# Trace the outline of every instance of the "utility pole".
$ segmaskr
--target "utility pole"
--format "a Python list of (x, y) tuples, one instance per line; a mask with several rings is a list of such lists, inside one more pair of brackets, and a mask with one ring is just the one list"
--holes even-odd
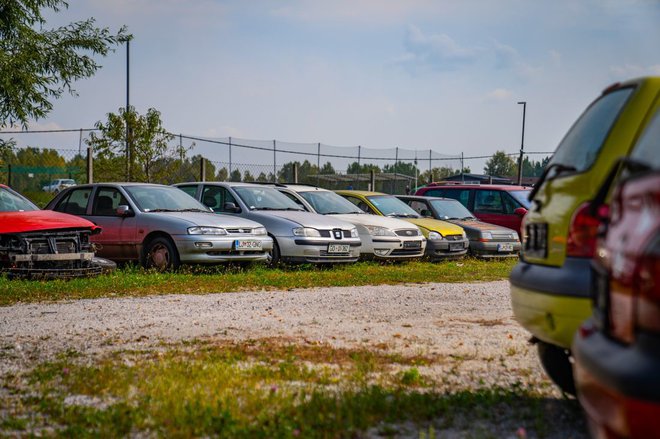
[(126, 105), (125, 109), (126, 137), (125, 148), (126, 146), (126, 181), (131, 181), (131, 168), (130, 164), (131, 158), (130, 129), (129, 125), (130, 93), (130, 42), (131, 36), (125, 39), (126, 45)]
[(522, 133), (520, 153), (518, 163), (518, 173), (517, 184), (520, 185), (522, 184), (522, 175), (523, 161), (524, 139), (525, 127), (526, 105), (526, 101), (522, 101), (517, 103), (523, 105)]

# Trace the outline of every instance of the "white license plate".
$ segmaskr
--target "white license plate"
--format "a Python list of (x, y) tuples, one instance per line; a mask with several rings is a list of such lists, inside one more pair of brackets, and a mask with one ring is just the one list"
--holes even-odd
[(507, 243), (503, 243), (505, 244), (498, 244), (497, 249), (498, 252), (509, 252), (513, 251), (513, 244)]
[(328, 247), (327, 252), (330, 253), (348, 253), (350, 250), (350, 245), (344, 244), (329, 244)]
[(450, 243), (449, 246), (449, 251), (460, 251), (464, 249), (464, 247), (463, 243)]
[(261, 241), (253, 240), (235, 240), (234, 242), (234, 246), (235, 250), (262, 250), (262, 243)]

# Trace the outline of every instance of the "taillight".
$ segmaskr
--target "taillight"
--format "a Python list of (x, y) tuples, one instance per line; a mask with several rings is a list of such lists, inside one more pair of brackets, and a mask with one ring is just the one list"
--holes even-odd
[(633, 293), (637, 299), (634, 309), (635, 315), (636, 327), (640, 329), (660, 333), (660, 235), (656, 235), (649, 246), (645, 250), (641, 256), (636, 266), (633, 281)]
[(566, 256), (589, 258), (594, 257), (598, 235), (598, 230), (601, 224), (601, 217), (605, 217), (607, 208), (606, 205), (599, 207), (597, 217), (591, 214), (592, 209), (590, 203), (585, 203), (577, 209), (570, 222), (567, 240)]

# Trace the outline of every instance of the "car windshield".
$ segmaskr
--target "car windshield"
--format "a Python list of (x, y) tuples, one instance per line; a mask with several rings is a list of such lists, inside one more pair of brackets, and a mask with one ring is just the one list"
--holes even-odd
[(75, 181), (72, 179), (64, 179), (59, 181), (61, 182), (59, 183), (64, 184), (71, 184), (75, 185)]
[(439, 216), (439, 219), (474, 219), (474, 217), (467, 208), (464, 207), (460, 202), (453, 200), (430, 200), (430, 204)]
[(419, 218), (419, 215), (410, 207), (407, 204), (393, 196), (385, 195), (379, 195), (377, 196), (371, 196), (367, 197), (370, 202), (384, 215), (388, 216), (410, 218)]
[(296, 203), (277, 190), (271, 187), (236, 186), (234, 189), (243, 202), (248, 206), (250, 210), (286, 210), (303, 211)]
[(144, 212), (163, 212), (186, 211), (198, 211), (209, 212), (211, 210), (178, 188), (165, 186), (154, 186), (146, 185), (144, 186), (126, 186), (125, 188), (139, 209)]
[(308, 191), (299, 193), (314, 209), (318, 214), (345, 214), (364, 213), (352, 203), (336, 193), (328, 191)]
[(637, 161), (645, 164), (655, 170), (660, 170), (660, 154), (657, 153), (660, 149), (660, 109), (654, 117), (646, 129), (644, 133), (631, 154), (631, 157)]
[(17, 193), (7, 188), (0, 188), (0, 212), (13, 212), (32, 211), (39, 210), (39, 208), (29, 201)]
[(634, 90), (631, 86), (611, 92), (604, 95), (593, 103), (580, 117), (568, 132), (559, 145), (550, 163), (568, 165), (577, 172), (582, 172), (591, 167), (598, 155), (604, 143), (611, 128), (615, 123), (621, 111)]
[(529, 210), (531, 203), (528, 198), (529, 194), (530, 194), (531, 190), (518, 190), (516, 191), (507, 191), (513, 198), (525, 208)]

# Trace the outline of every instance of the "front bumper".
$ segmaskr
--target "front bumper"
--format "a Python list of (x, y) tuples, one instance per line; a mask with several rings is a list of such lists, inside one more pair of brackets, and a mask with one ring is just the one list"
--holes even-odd
[(579, 399), (588, 416), (594, 436), (605, 437), (606, 433), (613, 437), (625, 437), (638, 438), (657, 437), (660, 427), (660, 382), (657, 378), (657, 374), (660, 369), (660, 336), (639, 332), (635, 342), (628, 346), (620, 344), (608, 338), (601, 331), (587, 332), (576, 336), (573, 346), (573, 354), (576, 360), (574, 368)]
[[(471, 253), (476, 257), (489, 258), (496, 258), (517, 257), (521, 249), (521, 245), (520, 241), (491, 241), (485, 242), (474, 240), (469, 243)], [(502, 251), (503, 244), (512, 247), (512, 251)]]
[(432, 260), (458, 258), (463, 256), (468, 252), (469, 244), (469, 240), (465, 238), (460, 240), (452, 240), (450, 241), (445, 239), (437, 240), (427, 240), (426, 255)]
[[(173, 238), (178, 251), (181, 263), (192, 263), (209, 264), (234, 261), (239, 262), (243, 261), (247, 262), (254, 261), (266, 261), (268, 257), (268, 253), (272, 250), (273, 242), (269, 236), (237, 236), (215, 235), (175, 235)], [(261, 250), (235, 250), (235, 240), (260, 241), (262, 246)]]
[(512, 306), (515, 319), (526, 329), (539, 339), (545, 342), (568, 349), (570, 349), (574, 334), (582, 322), (590, 316), (592, 311), (592, 301), (590, 293), (591, 272), (590, 267), (590, 259), (582, 258), (567, 258), (562, 268), (527, 263), (521, 260), (514, 268), (510, 276), (510, 286)]
[(362, 253), (362, 258), (373, 258), (379, 260), (405, 260), (423, 257), (426, 246), (426, 241), (422, 236), (412, 237), (398, 237), (376, 236), (371, 238), (372, 245), (370, 251)]
[[(285, 261), (295, 263), (347, 263), (356, 262), (359, 258), (360, 254), (361, 242), (359, 238), (347, 238), (339, 240), (328, 238), (319, 238), (286, 236), (277, 236), (276, 239), (279, 246), (281, 259)], [(345, 253), (328, 253), (329, 244), (349, 245), (349, 251)]]

